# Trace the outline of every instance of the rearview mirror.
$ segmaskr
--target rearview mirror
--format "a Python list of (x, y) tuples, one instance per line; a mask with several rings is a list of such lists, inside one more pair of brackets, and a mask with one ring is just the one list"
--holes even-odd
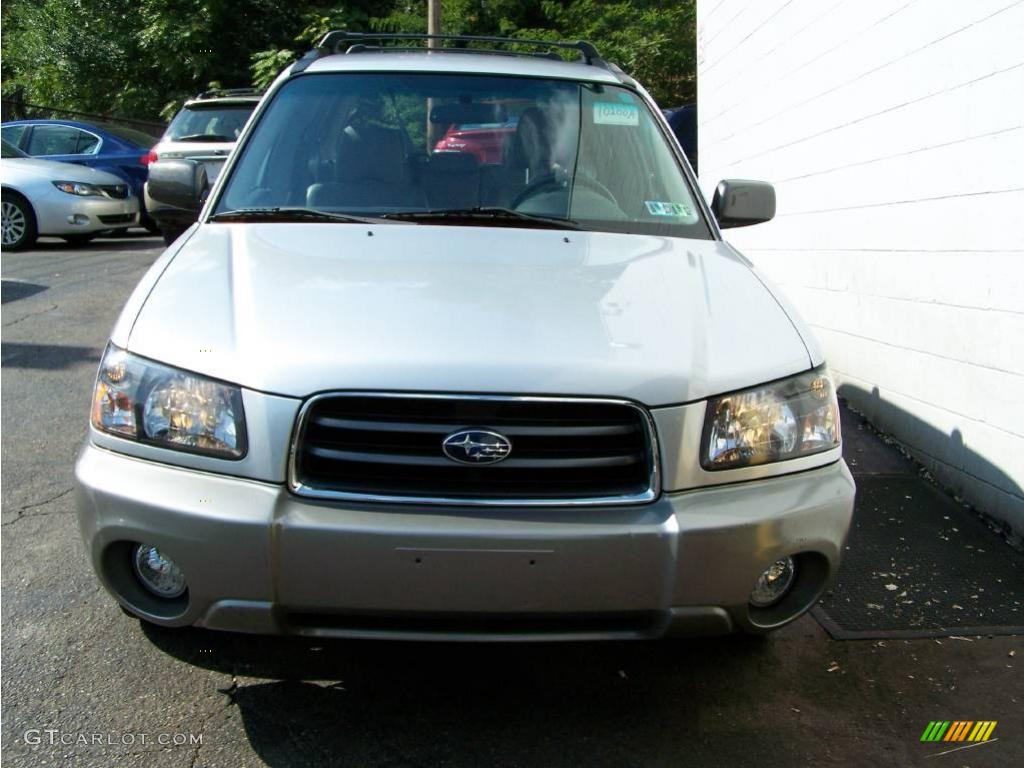
[(190, 160), (161, 160), (149, 166), (147, 189), (149, 196), (155, 201), (175, 207), (198, 212), (204, 203), (209, 184), (205, 168), (201, 162)]
[(776, 208), (776, 198), (773, 186), (765, 182), (731, 179), (720, 181), (715, 190), (711, 208), (721, 228), (748, 226), (769, 221), (774, 217)]

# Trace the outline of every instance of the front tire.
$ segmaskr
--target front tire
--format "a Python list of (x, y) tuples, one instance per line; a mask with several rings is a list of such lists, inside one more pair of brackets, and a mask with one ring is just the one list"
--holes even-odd
[(2, 191), (2, 213), (0, 213), (0, 245), (4, 251), (15, 251), (28, 248), (35, 243), (38, 233), (36, 219), (31, 205), (22, 195), (8, 191)]

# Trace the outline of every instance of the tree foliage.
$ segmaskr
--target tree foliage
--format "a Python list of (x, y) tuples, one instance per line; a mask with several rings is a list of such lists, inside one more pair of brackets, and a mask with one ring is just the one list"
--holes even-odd
[[(350, 0), (344, 3), (321, 0), (151, 0), (9, 0), (3, 4), (3, 78), (5, 95), (17, 87), (27, 102), (68, 109), (143, 118), (170, 117), (183, 99), (210, 86), (268, 85), (280, 70), (311, 47), (322, 34), (337, 27), (360, 31), (425, 32), (426, 0)], [(446, 33), (549, 39), (589, 39), (604, 55), (643, 82), (662, 105), (672, 106), (695, 99), (694, 0), (666, 4), (650, 0), (443, 0), (443, 28)]]

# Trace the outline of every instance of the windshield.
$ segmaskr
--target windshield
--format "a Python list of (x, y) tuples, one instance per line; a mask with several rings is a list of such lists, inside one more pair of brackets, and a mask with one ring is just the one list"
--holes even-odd
[(235, 142), (238, 136), (256, 105), (255, 102), (238, 104), (214, 104), (206, 105), (198, 104), (185, 107), (177, 114), (168, 127), (164, 135), (164, 140), (173, 141), (189, 140), (198, 141)]
[(385, 73), (330, 73), (301, 76), (287, 83), (275, 95), (246, 142), (214, 209), (216, 215), (243, 209), (301, 208), (333, 213), (402, 218), (431, 223), (428, 212), (448, 212), (445, 223), (459, 223), (451, 212), (473, 213), (466, 223), (508, 227), (517, 223), (509, 210), (537, 218), (569, 220), (582, 229), (706, 238), (712, 237), (674, 155), (645, 103), (634, 92), (618, 86), (546, 79), (455, 74)]

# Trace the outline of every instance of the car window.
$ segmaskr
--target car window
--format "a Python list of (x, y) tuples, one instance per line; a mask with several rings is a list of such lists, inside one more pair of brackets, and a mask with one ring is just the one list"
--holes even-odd
[(99, 149), (100, 141), (99, 137), (84, 131), (78, 131), (78, 141), (76, 149), (76, 154), (89, 154), (94, 153)]
[(44, 124), (34, 126), (26, 150), (29, 155), (36, 156), (86, 154), (93, 153), (98, 149), (99, 139), (94, 135), (70, 126)]
[(27, 125), (11, 125), (0, 128), (0, 136), (7, 142), (16, 147), (20, 146), (21, 140), (28, 127)]
[(194, 105), (183, 108), (175, 117), (169, 126), (164, 136), (164, 140), (177, 141), (216, 141), (231, 142), (235, 141), (255, 107), (255, 103), (230, 105)]
[(28, 157), (25, 153), (13, 145), (9, 143), (5, 138), (0, 141), (0, 157), (5, 159), (22, 158)]
[[(636, 93), (619, 86), (525, 77), (422, 73), (322, 73), (299, 76), (278, 89), (246, 143), (214, 209), (216, 213), (252, 207), (306, 207), (331, 212), (372, 215), (498, 207), (551, 218), (569, 219), (588, 229), (708, 238), (712, 235), (672, 149), (644, 101)], [(480, 126), (483, 136), (452, 137), (464, 126)]]

